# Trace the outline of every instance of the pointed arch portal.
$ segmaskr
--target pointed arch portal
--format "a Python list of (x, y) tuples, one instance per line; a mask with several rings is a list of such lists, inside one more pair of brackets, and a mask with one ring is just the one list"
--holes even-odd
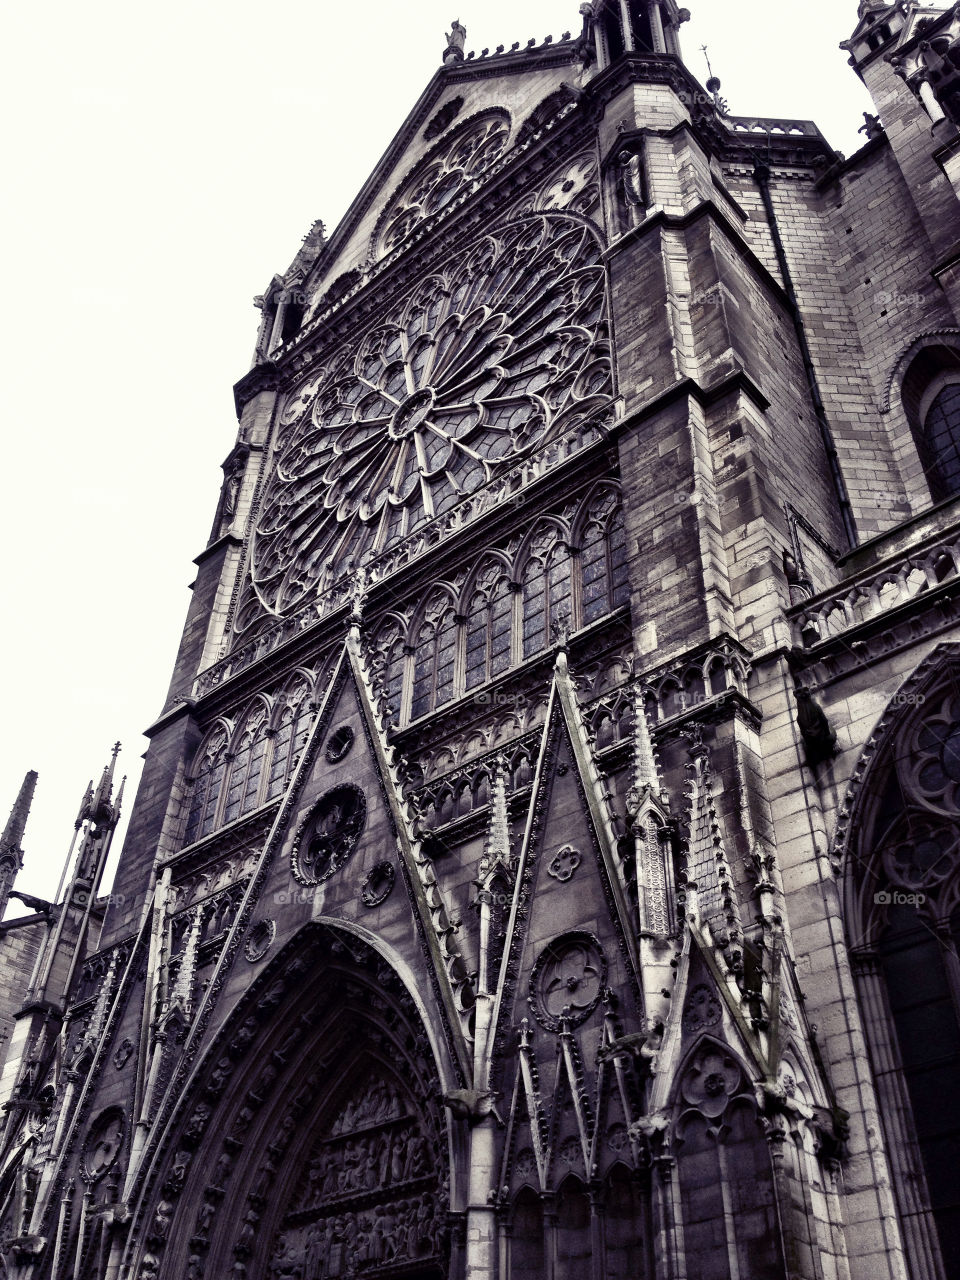
[(212, 1277), (329, 1280), (358, 1275), (405, 1280), (441, 1280), (449, 1271), (449, 1159), (439, 1071), (417, 1006), (395, 971), (370, 945), (353, 935), (316, 923), (303, 930), (253, 986), (216, 1038), (168, 1133), (167, 1156), (155, 1163), (154, 1191), (142, 1213), (147, 1249), (135, 1274), (180, 1280)]

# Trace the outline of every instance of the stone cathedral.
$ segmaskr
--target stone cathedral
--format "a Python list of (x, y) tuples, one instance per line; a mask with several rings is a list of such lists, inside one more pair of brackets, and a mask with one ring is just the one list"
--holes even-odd
[(846, 51), (876, 103), (854, 156), (838, 155), (812, 122), (734, 115), (714, 77), (701, 86), (680, 57), (684, 11), (671, 0), (592, 0), (562, 37), (470, 53), (459, 21), (438, 49), (438, 69), (335, 232), (315, 223), (289, 267), (264, 289), (254, 364), (234, 387), (239, 421), (165, 705), (157, 717), (111, 894), (100, 883), (120, 809), (112, 762), (83, 798), (62, 893), (51, 904), (16, 889), (35, 775), (28, 775), (0, 841), (0, 895), (27, 908), (0, 928), (0, 1249), (7, 1280), (948, 1280), (960, 1275), (960, 4), (862, 0)]

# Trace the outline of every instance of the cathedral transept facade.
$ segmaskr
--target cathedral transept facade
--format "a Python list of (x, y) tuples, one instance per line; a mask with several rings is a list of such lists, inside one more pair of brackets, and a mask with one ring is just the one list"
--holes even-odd
[[(960, 5), (862, 1), (847, 51), (877, 105), (856, 155), (840, 157), (810, 121), (732, 116), (714, 79), (702, 87), (682, 61), (676, 0), (592, 0), (561, 39), (472, 54), (454, 22), (437, 72), (337, 229), (314, 225), (292, 263), (262, 293), (254, 364), (234, 387), (239, 421), (165, 705), (157, 719), (110, 898), (99, 891), (119, 808), (111, 763), (80, 809), (75, 859), (62, 900), (2, 926), (6, 1060), (0, 1080), (0, 1265), (10, 1280), (942, 1280), (960, 1276)], [(0, 896), (14, 891), (31, 779), (0, 841)]]

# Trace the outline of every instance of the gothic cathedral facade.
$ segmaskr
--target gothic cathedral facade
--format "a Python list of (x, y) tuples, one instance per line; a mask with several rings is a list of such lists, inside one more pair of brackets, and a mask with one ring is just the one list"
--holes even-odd
[[(676, 0), (597, 0), (581, 5), (582, 29), (540, 44), (470, 54), (455, 22), (439, 69), (333, 235), (318, 223), (263, 295), (255, 363), (234, 388), (240, 425), (196, 582), (168, 699), (156, 722), (111, 895), (98, 890), (118, 812), (111, 767), (85, 797), (65, 894), (0, 929), (7, 1039), (0, 1152), (2, 1275), (18, 1280), (944, 1280), (960, 1277), (960, 4), (862, 1), (848, 53), (876, 103), (861, 149), (845, 160), (809, 121), (738, 117), (682, 63)], [(31, 778), (0, 842), (0, 891), (13, 892)]]

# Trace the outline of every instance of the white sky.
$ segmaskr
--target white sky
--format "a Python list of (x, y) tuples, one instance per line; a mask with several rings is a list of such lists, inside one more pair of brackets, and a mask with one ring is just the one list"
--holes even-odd
[[(248, 369), (258, 320), (250, 300), (292, 259), (312, 221), (321, 216), (331, 231), (439, 64), (452, 18), (466, 25), (468, 50), (579, 30), (578, 0), (424, 0), (405, 5), (206, 0), (146, 6), (112, 0), (8, 6), (0, 92), (8, 195), (2, 212), (5, 471), (0, 513), (6, 616), (0, 644), (6, 675), (4, 731), (0, 748), (0, 823), (4, 820), (27, 768), (40, 771), (19, 889), (52, 896), (87, 779), (98, 775), (118, 737), (130, 809), (146, 743), (141, 734), (161, 709), (186, 609), (193, 558), (206, 543), (219, 490), (219, 466), (236, 437), (231, 385)], [(868, 100), (838, 45), (856, 23), (856, 0), (689, 0), (694, 19), (682, 30), (687, 65), (705, 81), (704, 43), (733, 113), (814, 118), (833, 145), (851, 154)]]

